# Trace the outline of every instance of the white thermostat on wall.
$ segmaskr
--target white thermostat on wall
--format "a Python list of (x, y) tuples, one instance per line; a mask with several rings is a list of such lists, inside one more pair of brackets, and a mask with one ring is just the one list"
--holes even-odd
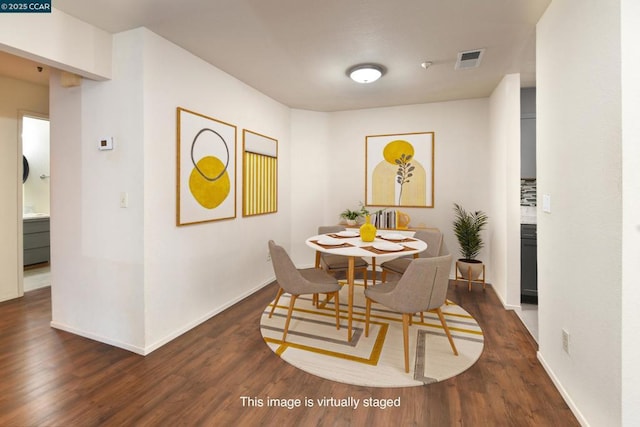
[(99, 142), (99, 149), (102, 150), (112, 150), (113, 148), (113, 137), (108, 137), (104, 138), (101, 138)]

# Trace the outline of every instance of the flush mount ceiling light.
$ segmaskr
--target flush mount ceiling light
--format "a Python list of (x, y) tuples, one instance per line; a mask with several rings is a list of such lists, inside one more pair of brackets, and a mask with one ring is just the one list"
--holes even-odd
[(371, 83), (379, 79), (383, 74), (385, 70), (382, 66), (375, 64), (360, 64), (362, 65), (357, 65), (348, 69), (347, 74), (351, 79), (359, 83)]

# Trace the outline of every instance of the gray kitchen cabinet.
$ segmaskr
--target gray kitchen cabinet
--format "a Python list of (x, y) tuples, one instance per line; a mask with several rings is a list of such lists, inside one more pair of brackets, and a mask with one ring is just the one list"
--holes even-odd
[(521, 90), (521, 178), (531, 179), (536, 177), (536, 88), (526, 88)]
[(536, 224), (521, 224), (521, 302), (537, 302), (538, 291), (537, 286), (537, 228)]

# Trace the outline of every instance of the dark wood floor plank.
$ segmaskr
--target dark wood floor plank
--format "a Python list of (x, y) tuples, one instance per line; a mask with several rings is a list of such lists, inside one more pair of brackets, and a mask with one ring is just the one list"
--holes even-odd
[[(275, 293), (275, 284), (267, 287), (145, 357), (51, 328), (50, 290), (46, 288), (30, 292), (21, 299), (0, 303), (0, 426), (64, 425), (69, 426), (190, 426), (195, 425), (294, 426), (305, 425), (328, 426), (368, 425), (463, 426), (578, 426), (576, 420), (536, 358), (536, 344), (514, 313), (504, 310), (492, 289), (467, 291), (466, 286), (451, 284), (448, 297), (463, 307), (477, 319), (485, 334), (485, 348), (478, 362), (465, 372), (449, 380), (422, 387), (398, 388), (359, 387), (329, 381), (301, 371), (284, 362), (265, 345), (259, 331), (260, 316)], [(401, 408), (326, 408), (317, 405), (292, 409), (243, 405), (242, 396), (264, 399), (268, 397), (318, 400), (324, 397), (367, 399), (401, 399)]]

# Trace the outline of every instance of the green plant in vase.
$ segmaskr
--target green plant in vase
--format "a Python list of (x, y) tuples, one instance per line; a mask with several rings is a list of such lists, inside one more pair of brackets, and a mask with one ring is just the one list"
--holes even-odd
[(458, 204), (454, 204), (455, 218), (453, 224), (453, 230), (459, 244), (462, 258), (457, 261), (458, 268), (463, 278), (474, 280), (478, 278), (482, 272), (482, 261), (475, 259), (484, 245), (481, 235), (481, 232), (488, 223), (488, 217), (483, 211), (468, 212)]
[(348, 225), (355, 225), (357, 221), (357, 219), (361, 216), (361, 212), (359, 209), (358, 211), (354, 210), (346, 209), (340, 215), (340, 217), (346, 220)]

